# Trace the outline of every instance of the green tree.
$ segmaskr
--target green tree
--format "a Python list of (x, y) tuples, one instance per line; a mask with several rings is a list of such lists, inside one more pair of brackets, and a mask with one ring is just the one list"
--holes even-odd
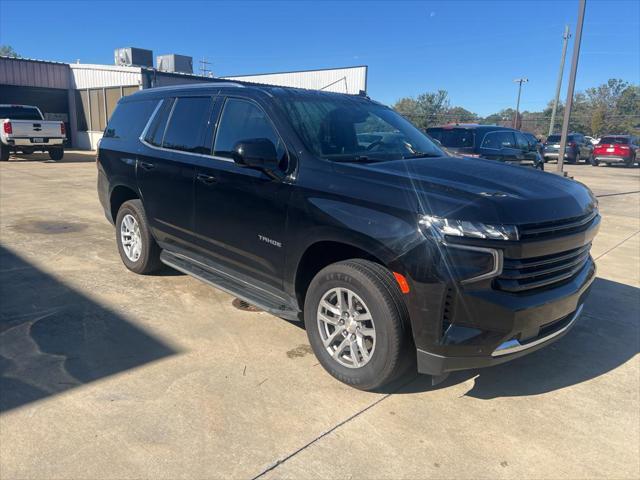
[(9, 57), (18, 58), (21, 56), (9, 45), (0, 45), (0, 56), (4, 56)]
[(450, 105), (448, 94), (445, 90), (439, 90), (435, 92), (427, 92), (419, 95), (415, 98), (407, 97), (401, 99), (394, 105), (394, 109), (414, 123), (418, 127), (422, 129), (441, 124), (446, 122), (446, 113), (449, 109)]

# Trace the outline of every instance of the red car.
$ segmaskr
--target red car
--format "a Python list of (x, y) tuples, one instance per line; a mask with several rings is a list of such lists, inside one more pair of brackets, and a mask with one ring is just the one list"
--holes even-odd
[(593, 154), (591, 160), (592, 166), (597, 166), (601, 163), (611, 164), (614, 163), (622, 163), (628, 167), (632, 167), (636, 161), (637, 153), (639, 148), (640, 140), (638, 137), (630, 135), (611, 135), (602, 137), (598, 144), (594, 148)]

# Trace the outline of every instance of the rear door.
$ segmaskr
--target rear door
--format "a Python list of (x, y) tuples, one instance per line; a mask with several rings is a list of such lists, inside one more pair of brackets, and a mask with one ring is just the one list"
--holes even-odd
[(191, 250), (193, 243), (194, 221), (193, 188), (196, 164), (203, 155), (210, 153), (210, 147), (206, 146), (207, 133), (211, 128), (209, 121), (213, 102), (211, 96), (186, 96), (174, 98), (166, 98), (158, 108), (155, 116), (143, 134), (143, 148), (137, 159), (137, 180), (147, 216), (156, 239), (165, 247)]
[(282, 288), (285, 245), (284, 240), (287, 207), (292, 185), (280, 179), (274, 179), (261, 171), (240, 166), (233, 161), (231, 153), (236, 142), (249, 139), (266, 138), (273, 142), (282, 161), (286, 163), (287, 149), (266, 109), (268, 105), (259, 105), (254, 99), (230, 96), (220, 100), (220, 112), (214, 145), (214, 155), (202, 161), (196, 172), (195, 191), (195, 220), (198, 246), (201, 252), (213, 262), (277, 288)]

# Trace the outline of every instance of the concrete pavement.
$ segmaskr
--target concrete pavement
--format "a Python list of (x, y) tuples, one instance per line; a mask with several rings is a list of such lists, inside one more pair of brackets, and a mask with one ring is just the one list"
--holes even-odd
[(92, 154), (69, 152), (62, 162), (46, 163), (47, 155), (0, 163), (0, 479), (231, 478), (640, 478), (640, 363), (640, 169), (568, 166), (568, 171), (598, 194), (604, 223), (592, 250), (600, 271), (581, 320), (569, 334), (554, 345), (506, 365), (454, 375), (434, 389), (423, 376), (390, 394), (364, 393), (342, 385), (323, 371), (311, 352), (303, 328), (265, 313), (242, 312), (231, 305), (232, 297), (191, 278), (168, 270), (156, 276), (140, 277), (127, 271), (117, 255), (113, 227), (105, 221), (95, 193), (96, 170)]

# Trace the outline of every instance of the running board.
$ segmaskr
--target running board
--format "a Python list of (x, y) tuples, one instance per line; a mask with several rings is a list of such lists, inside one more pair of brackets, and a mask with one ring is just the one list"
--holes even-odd
[(174, 269), (189, 275), (251, 304), (278, 317), (294, 321), (300, 321), (299, 310), (289, 305), (281, 298), (267, 291), (253, 286), (222, 271), (215, 271), (184, 256), (163, 250), (160, 256), (161, 262)]

